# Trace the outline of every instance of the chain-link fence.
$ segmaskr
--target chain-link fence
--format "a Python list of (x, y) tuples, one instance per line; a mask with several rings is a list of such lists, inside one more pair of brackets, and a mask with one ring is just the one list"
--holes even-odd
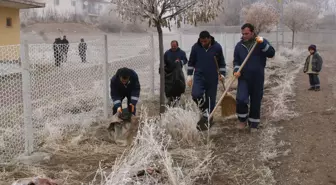
[[(138, 34), (120, 37), (111, 35), (82, 43), (58, 44), (30, 44), (26, 42), (20, 45), (6, 46), (0, 46), (0, 142), (0, 163), (10, 161), (20, 154), (29, 153), (38, 148), (45, 140), (61, 138), (66, 134), (84, 128), (86, 124), (98, 119), (110, 116), (112, 105), (109, 94), (109, 83), (111, 78), (120, 67), (128, 67), (136, 70), (140, 79), (141, 89), (140, 100), (149, 98), (154, 94), (159, 94), (159, 55), (157, 35), (142, 35)], [(233, 53), (234, 47), (241, 37), (241, 33), (212, 33), (216, 40), (222, 45), (229, 73), (232, 67)], [(164, 50), (169, 49), (171, 40), (177, 40), (180, 46), (187, 54), (188, 59), (192, 45), (196, 43), (199, 34), (192, 33), (188, 34), (164, 34)], [(314, 44), (331, 42), (325, 34), (317, 33), (298, 33), (297, 39), (302, 38), (302, 44), (311, 44), (309, 38), (314, 38)], [(264, 35), (275, 47), (276, 43), (275, 31)], [(291, 40), (286, 35), (286, 42)]]
[(60, 44), (31, 44), (25, 43), (21, 45), (9, 46), (0, 46), (0, 75), (1, 79), (0, 86), (0, 162), (9, 162), (17, 156), (24, 153), (28, 154), (35, 150), (48, 139), (60, 139), (67, 134), (85, 127), (85, 123), (109, 116), (112, 109), (109, 93), (109, 82), (119, 67), (129, 67), (137, 70), (142, 89), (141, 98), (146, 98), (154, 89), (154, 60), (152, 52), (153, 44), (151, 36), (144, 36), (133, 39), (108, 38), (102, 39), (80, 43)]

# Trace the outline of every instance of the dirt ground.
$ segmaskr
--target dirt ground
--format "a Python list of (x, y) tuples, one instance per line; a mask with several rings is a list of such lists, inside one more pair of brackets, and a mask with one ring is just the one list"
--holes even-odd
[(278, 185), (336, 185), (336, 160), (335, 156), (336, 150), (336, 123), (335, 118), (336, 94), (336, 78), (333, 74), (336, 68), (334, 61), (335, 54), (331, 52), (320, 52), (324, 59), (323, 70), (320, 75), (321, 87), (321, 92), (307, 91), (309, 84), (307, 74), (300, 73), (296, 80), (297, 88), (296, 87), (295, 109), (300, 115), (296, 118), (288, 122), (282, 122), (278, 125), (283, 127), (281, 134), (277, 136), (278, 141), (284, 141), (291, 144), (289, 147), (291, 151), (288, 156), (279, 158), (277, 163), (282, 165), (275, 168), (275, 175)]

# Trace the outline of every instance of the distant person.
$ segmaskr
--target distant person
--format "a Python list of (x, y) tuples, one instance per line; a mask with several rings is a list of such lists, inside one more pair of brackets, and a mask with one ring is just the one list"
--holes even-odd
[(61, 46), (62, 56), (62, 62), (67, 62), (67, 57), (69, 49), (69, 42), (64, 34), (62, 41), (61, 39), (62, 48)]
[(82, 62), (86, 62), (86, 57), (87, 45), (82, 37), (81, 41), (78, 46), (79, 54), (81, 58)]
[(179, 101), (181, 96), (185, 91), (186, 86), (185, 79), (183, 71), (183, 65), (187, 64), (188, 60), (186, 56), (186, 54), (183, 50), (179, 48), (178, 41), (174, 40), (172, 41), (171, 42), (171, 49), (167, 50), (164, 55), (164, 61), (165, 69), (164, 67), (165, 75), (165, 92), (166, 96), (168, 99), (168, 105), (171, 106), (175, 106), (177, 105)]
[(120, 115), (123, 114), (122, 109), (122, 102), (124, 98), (128, 98), (127, 99), (128, 112), (133, 114), (134, 116), (136, 112), (136, 105), (139, 99), (140, 93), (140, 86), (139, 79), (137, 74), (134, 70), (124, 67), (125, 68), (120, 68), (112, 78), (110, 82), (110, 93), (113, 103), (113, 114), (114, 116), (117, 112), (119, 116)]
[(323, 62), (322, 58), (317, 51), (316, 45), (311, 45), (308, 47), (309, 55), (306, 59), (306, 61), (304, 67), (304, 73), (307, 73), (309, 76), (310, 88), (307, 90), (316, 91), (320, 91), (320, 87), (319, 72), (321, 71)]
[(60, 49), (61, 39), (59, 38), (55, 38), (55, 40), (53, 44), (53, 49), (55, 62), (55, 66), (59, 67), (61, 62), (61, 47)]

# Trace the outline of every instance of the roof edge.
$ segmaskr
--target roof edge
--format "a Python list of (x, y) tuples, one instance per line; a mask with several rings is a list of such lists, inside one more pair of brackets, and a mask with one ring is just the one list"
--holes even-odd
[(45, 7), (45, 3), (40, 3), (35, 1), (29, 0), (2, 0), (3, 2), (14, 3), (25, 5), (29, 6), (31, 8), (41, 8)]

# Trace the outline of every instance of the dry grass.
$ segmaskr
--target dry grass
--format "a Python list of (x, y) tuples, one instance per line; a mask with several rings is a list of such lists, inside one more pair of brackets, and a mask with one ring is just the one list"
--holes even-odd
[[(181, 129), (186, 126), (181, 122), (181, 118), (163, 116), (162, 120), (149, 118), (145, 115), (142, 119), (143, 126), (131, 148), (127, 153), (117, 160), (111, 172), (106, 174), (103, 169), (99, 170), (99, 182), (97, 182), (95, 178), (92, 184), (116, 185), (131, 184), (176, 184), (194, 184), (197, 179), (211, 175), (210, 167), (213, 159), (212, 151), (204, 144), (200, 144), (196, 147), (192, 148), (189, 147), (185, 148), (181, 146), (177, 147), (172, 145), (174, 143), (175, 138), (170, 135), (170, 130), (165, 129), (167, 121), (178, 120), (182, 125), (174, 125)], [(159, 174), (148, 174), (142, 177), (138, 177), (135, 175), (140, 171), (149, 169), (157, 169)], [(195, 122), (190, 122), (191, 125), (195, 125)], [(169, 107), (167, 113), (171, 112)], [(183, 130), (179, 130), (178, 132), (183, 132)], [(195, 142), (199, 143), (197, 140)]]
[(268, 81), (267, 79), (266, 84), (270, 87), (266, 90), (268, 91), (268, 96), (266, 93), (266, 100), (265, 104), (268, 109), (267, 113), (272, 121), (287, 120), (297, 116), (297, 115), (290, 106), (291, 98), (295, 96), (295, 91), (294, 93), (295, 86), (294, 81), (298, 72), (302, 70), (304, 59), (306, 56), (306, 50), (296, 48), (292, 50), (285, 48), (281, 48), (280, 52), (278, 52), (274, 60), (270, 63), (269, 68), (266, 72)]

